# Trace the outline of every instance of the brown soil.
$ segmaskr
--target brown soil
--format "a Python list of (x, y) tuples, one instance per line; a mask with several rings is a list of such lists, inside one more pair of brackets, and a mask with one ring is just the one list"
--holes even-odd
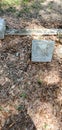
[[(62, 130), (62, 59), (56, 54), (56, 50), (60, 45), (62, 48), (62, 42), (55, 36), (44, 36), (40, 37), (32, 36), (26, 36), (22, 37), (18, 36), (7, 36), (3, 39), (5, 40), (0, 40), (0, 129), (3, 130)], [(32, 16), (33, 18), (28, 17), (30, 16), (24, 15), (23, 16), (23, 17), (16, 18), (13, 14), (6, 12), (5, 14), (3, 13), (2, 17), (6, 19), (7, 23), (7, 27), (12, 28), (16, 28), (20, 29), (25, 27), (34, 28), (46, 27), (49, 28), (54, 27), (58, 28), (62, 27), (62, 19), (58, 20), (53, 19), (53, 23), (52, 20), (48, 21), (48, 17), (46, 23), (45, 23), (43, 19), (41, 22), (41, 17), (37, 18), (33, 17), (36, 16), (34, 10), (34, 15)], [(31, 56), (32, 40), (34, 39), (38, 39), (38, 38), (42, 39), (46, 39), (48, 40), (50, 39), (55, 41), (55, 48), (52, 60), (52, 62), (48, 63), (33, 63), (31, 60)], [(57, 8), (56, 12), (60, 14), (59, 12), (59, 8)], [(49, 17), (50, 19), (50, 14)]]

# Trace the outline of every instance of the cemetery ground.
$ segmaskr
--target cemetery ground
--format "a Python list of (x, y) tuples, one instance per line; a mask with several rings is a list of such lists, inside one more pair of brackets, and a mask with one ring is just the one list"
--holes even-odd
[[(60, 35), (56, 36), (53, 35), (49, 36), (35, 36), (31, 35), (33, 36), (7, 36), (2, 40), (0, 40), (0, 129), (3, 130), (62, 130), (62, 51), (59, 51), (60, 49), (62, 50), (62, 39)], [(17, 29), (28, 28), (33, 29), (42, 28), (62, 28), (62, 1), (60, 0), (53, 0), (55, 1), (46, 0), (30, 1), (32, 2), (25, 1), (20, 4), (16, 0), (15, 4), (10, 2), (9, 4), (7, 3), (1, 2), (0, 5), (0, 15), (1, 17), (6, 19), (7, 25), (6, 29)], [(36, 63), (31, 61), (32, 43), (33, 38), (34, 39), (53, 40), (55, 41), (55, 46), (52, 60), (51, 62), (41, 63)]]

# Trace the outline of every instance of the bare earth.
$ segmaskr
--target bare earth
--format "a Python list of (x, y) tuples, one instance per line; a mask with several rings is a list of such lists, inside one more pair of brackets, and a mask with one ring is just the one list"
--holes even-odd
[[(18, 36), (7, 36), (3, 39), (5, 40), (0, 40), (0, 130), (62, 130), (62, 58), (61, 56), (57, 54), (57, 49), (62, 47), (62, 44), (61, 39), (55, 36), (26, 36), (22, 37)], [(35, 11), (33, 12), (29, 12), (28, 15), (25, 11), (22, 16), (16, 17), (15, 12), (14, 14), (9, 11), (6, 11), (1, 13), (1, 17), (5, 18), (7, 22), (7, 28), (19, 28), (17, 29), (26, 28), (45, 28), (43, 27), (50, 28), (54, 27), (57, 28), (62, 28), (62, 1), (58, 0), (51, 1), (47, 0), (46, 2), (42, 3), (42, 10), (40, 6), (40, 10), (36, 8), (31, 11)], [(52, 62), (48, 63), (33, 63), (31, 60), (31, 56), (32, 40), (34, 39), (45, 39), (49, 40), (50, 39), (55, 41), (55, 47)], [(38, 0), (36, 5), (40, 5)]]

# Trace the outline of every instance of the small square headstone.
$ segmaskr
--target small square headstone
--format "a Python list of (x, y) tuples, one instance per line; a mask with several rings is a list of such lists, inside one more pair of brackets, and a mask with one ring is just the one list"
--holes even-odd
[(32, 61), (35, 62), (51, 62), (54, 49), (54, 46), (55, 42), (51, 40), (32, 40)]
[(6, 24), (5, 20), (0, 18), (0, 39), (4, 39), (4, 36), (6, 28)]

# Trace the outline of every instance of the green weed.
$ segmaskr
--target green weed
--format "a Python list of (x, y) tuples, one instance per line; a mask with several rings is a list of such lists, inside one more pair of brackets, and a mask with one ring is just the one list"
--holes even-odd
[(4, 110), (3, 109), (1, 105), (0, 107), (0, 111)]
[(40, 9), (41, 7), (42, 6), (38, 3), (33, 2), (31, 6), (32, 8), (36, 9)]
[(37, 81), (40, 86), (42, 84), (42, 80), (40, 79), (37, 80)]
[(29, 0), (23, 0), (24, 4), (25, 3), (29, 2)]
[(46, 0), (41, 0), (41, 3), (44, 3), (45, 1)]
[(27, 97), (26, 93), (23, 93), (19, 96), (25, 99)]
[(20, 3), (20, 0), (2, 0), (0, 3), (0, 10), (2, 7), (3, 10), (7, 8), (16, 6), (20, 5), (21, 1)]
[(1, 4), (4, 5), (19, 5), (20, 4), (20, 0), (2, 0)]
[(19, 105), (16, 109), (19, 111), (24, 110), (24, 105)]
[(48, 5), (48, 9), (52, 9), (52, 4), (50, 2)]
[(14, 7), (10, 7), (5, 10), (8, 12), (16, 13), (14, 12), (16, 12), (16, 8)]
[(48, 124), (46, 122), (43, 127), (45, 128), (43, 129), (47, 129), (48, 128)]

